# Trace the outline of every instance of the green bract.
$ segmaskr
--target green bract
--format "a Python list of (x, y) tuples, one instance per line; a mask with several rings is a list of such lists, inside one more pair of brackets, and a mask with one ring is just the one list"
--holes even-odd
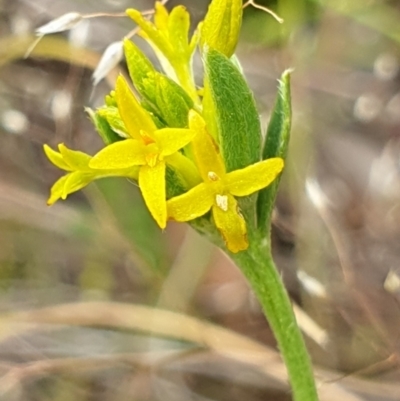
[[(286, 160), (290, 138), (291, 122), (292, 118), (291, 105), (290, 76), (291, 71), (287, 70), (282, 75), (279, 85), (278, 92), (271, 118), (268, 127), (262, 155), (263, 160), (273, 157), (280, 157)], [(258, 200), (258, 227), (262, 235), (269, 235), (270, 220), (278, 189), (279, 183), (279, 178), (271, 185), (260, 192)]]

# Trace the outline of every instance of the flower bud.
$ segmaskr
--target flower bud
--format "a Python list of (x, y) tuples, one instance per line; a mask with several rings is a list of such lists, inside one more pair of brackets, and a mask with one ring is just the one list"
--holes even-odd
[(207, 46), (218, 51), (228, 57), (232, 56), (235, 50), (238, 41), (242, 19), (242, 0), (213, 0), (210, 5), (207, 13), (201, 28), (200, 42), (201, 48)]

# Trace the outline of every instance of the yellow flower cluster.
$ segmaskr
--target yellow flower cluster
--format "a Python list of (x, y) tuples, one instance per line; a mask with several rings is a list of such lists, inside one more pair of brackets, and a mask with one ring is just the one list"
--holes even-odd
[[(155, 118), (155, 113), (139, 101), (122, 75), (117, 79), (115, 91), (109, 99), (108, 107), (99, 111), (99, 115), (114, 116), (109, 121), (111, 129), (117, 124), (122, 129), (124, 137), (107, 145), (94, 156), (71, 150), (61, 143), (58, 153), (45, 144), (45, 153), (54, 165), (68, 172), (53, 185), (48, 203), (51, 204), (82, 188), (95, 179), (112, 176), (123, 176), (137, 181), (148, 209), (160, 227), (165, 228), (168, 219), (182, 222), (192, 220), (204, 215), (211, 210), (213, 220), (224, 239), (227, 247), (232, 252), (238, 252), (248, 247), (246, 223), (239, 209), (236, 197), (247, 196), (268, 186), (283, 169), (283, 159), (276, 158), (260, 161), (238, 170), (227, 172), (218, 144), (210, 134), (202, 114), (203, 106), (191, 72), (191, 58), (200, 36), (202, 47), (213, 46), (213, 41), (222, 39), (216, 31), (222, 26), (214, 23), (212, 13), (207, 16), (203, 28), (188, 41), (189, 16), (184, 7), (178, 6), (169, 13), (161, 3), (157, 3), (153, 23), (146, 19), (136, 10), (127, 10), (127, 14), (141, 27), (140, 33), (156, 50), (169, 77), (184, 90), (190, 100), (186, 127), (176, 127), (162, 124)], [(237, 11), (237, 0), (215, 0), (213, 5), (218, 17), (234, 24), (231, 30), (222, 27), (222, 34), (239, 30), (241, 15), (234, 18), (224, 12), (223, 6), (228, 4), (227, 12)], [(179, 176), (185, 188), (185, 193), (167, 199), (166, 182), (166, 170), (170, 166)], [(232, 54), (237, 38), (230, 36), (228, 54)], [(154, 73), (148, 73), (142, 87), (154, 77)], [(133, 45), (126, 43), (125, 51)]]

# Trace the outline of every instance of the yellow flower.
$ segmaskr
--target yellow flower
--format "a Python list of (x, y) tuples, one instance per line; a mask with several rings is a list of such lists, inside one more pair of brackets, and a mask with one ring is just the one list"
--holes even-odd
[(115, 95), (119, 113), (130, 138), (122, 141), (116, 142), (108, 146), (95, 155), (89, 162), (89, 167), (96, 170), (124, 169), (139, 166), (138, 183), (147, 206), (152, 215), (161, 228), (165, 228), (167, 219), (166, 204), (166, 191), (165, 178), (166, 162), (174, 166), (183, 165), (182, 174), (188, 187), (198, 184), (198, 174), (191, 162), (177, 151), (189, 143), (197, 133), (190, 129), (168, 128), (158, 129), (147, 111), (143, 109), (133, 94), (124, 78), (120, 76), (117, 81)]
[(215, 224), (223, 237), (229, 250), (234, 253), (247, 249), (248, 245), (246, 223), (239, 211), (235, 197), (247, 196), (269, 185), (283, 169), (284, 163), (281, 158), (274, 158), (259, 162), (242, 169), (226, 173), (223, 161), (216, 144), (206, 130), (205, 123), (201, 116), (192, 111), (189, 117), (189, 127), (198, 133), (192, 141), (192, 148), (203, 182), (182, 195), (173, 198), (167, 201), (167, 207), (168, 217), (174, 220), (182, 222), (192, 220), (205, 214), (211, 209)]
[(63, 144), (58, 145), (59, 153), (53, 150), (48, 145), (44, 145), (44, 150), (47, 156), (52, 163), (61, 169), (69, 172), (62, 177), (52, 186), (50, 196), (47, 202), (48, 206), (54, 204), (57, 200), (61, 199), (65, 200), (68, 195), (81, 189), (87, 185), (92, 181), (96, 179), (113, 176), (122, 176), (137, 180), (138, 172), (138, 167), (119, 169), (112, 169), (96, 170), (89, 167), (91, 156), (79, 151), (70, 150)]

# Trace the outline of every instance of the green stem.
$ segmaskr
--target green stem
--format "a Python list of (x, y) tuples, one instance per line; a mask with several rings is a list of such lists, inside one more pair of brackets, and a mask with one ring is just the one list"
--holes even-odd
[(261, 305), (265, 315), (275, 336), (284, 361), (286, 365), (293, 392), (293, 400), (298, 401), (318, 401), (317, 393), (310, 359), (301, 333), (295, 318), (288, 294), (273, 261), (269, 246), (253, 246), (248, 250), (231, 256), (249, 281)]

